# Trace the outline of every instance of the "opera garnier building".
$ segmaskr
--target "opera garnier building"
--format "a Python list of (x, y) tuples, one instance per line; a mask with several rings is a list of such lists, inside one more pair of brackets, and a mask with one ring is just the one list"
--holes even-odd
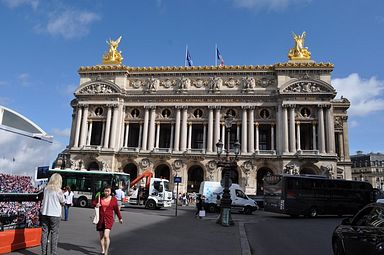
[(152, 171), (154, 176), (169, 179), (172, 185), (174, 176), (182, 177), (179, 192), (198, 192), (200, 183), (205, 180), (220, 181), (224, 172), (218, 165), (218, 156), (234, 160), (236, 153), (237, 167), (231, 174), (232, 182), (237, 183), (249, 194), (263, 194), (262, 180), (265, 175), (286, 173), (295, 174), (325, 175), (331, 178), (351, 179), (351, 164), (349, 156), (347, 113), (350, 103), (346, 98), (336, 99), (336, 92), (331, 83), (331, 75), (334, 66), (330, 63), (315, 63), (304, 43), (305, 33), (293, 37), (293, 48), (289, 50), (287, 62), (270, 65), (240, 66), (135, 67), (122, 65), (122, 53), (117, 49), (121, 38), (115, 41), (110, 40), (101, 65), (83, 66), (79, 68), (80, 81), (72, 99), (73, 116), (69, 146), (56, 158), (56, 167), (84, 170), (117, 171), (131, 174), (131, 179), (146, 170)]

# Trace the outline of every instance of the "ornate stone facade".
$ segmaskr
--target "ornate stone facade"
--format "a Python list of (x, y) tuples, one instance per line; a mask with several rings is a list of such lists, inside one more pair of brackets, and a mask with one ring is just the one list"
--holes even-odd
[(79, 68), (80, 84), (71, 103), (74, 113), (70, 143), (67, 149), (73, 168), (99, 169), (105, 171), (124, 171), (134, 176), (147, 169), (151, 169), (155, 175), (169, 178), (173, 185), (173, 176), (181, 176), (183, 181), (179, 188), (181, 192), (197, 191), (202, 180), (220, 181), (222, 176), (221, 169), (217, 167), (216, 143), (221, 139), (225, 143), (224, 115), (230, 112), (234, 117), (234, 123), (231, 129), (231, 145), (237, 140), (242, 144), (237, 170), (231, 178), (243, 187), (247, 194), (260, 194), (262, 190), (262, 178), (267, 174), (280, 174), (288, 172), (292, 174), (325, 174), (333, 178), (351, 179), (347, 122), (347, 110), (350, 104), (346, 98), (335, 99), (336, 92), (330, 83), (333, 65), (328, 63), (302, 62), (289, 62), (266, 66), (177, 67), (153, 67), (137, 68), (120, 65), (101, 65)]

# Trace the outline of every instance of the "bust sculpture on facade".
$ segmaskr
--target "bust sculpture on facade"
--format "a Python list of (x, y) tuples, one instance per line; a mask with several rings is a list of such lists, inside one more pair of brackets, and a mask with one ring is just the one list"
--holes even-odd
[(109, 41), (107, 41), (108, 46), (109, 44), (109, 49), (107, 53), (103, 55), (103, 64), (121, 64), (123, 59), (122, 54), (121, 56), (121, 51), (117, 51), (117, 48), (121, 40), (122, 36), (120, 36), (116, 41), (109, 39)]

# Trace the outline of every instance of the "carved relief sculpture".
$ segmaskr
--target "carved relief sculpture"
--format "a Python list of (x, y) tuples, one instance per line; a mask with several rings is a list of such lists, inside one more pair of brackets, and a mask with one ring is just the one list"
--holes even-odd
[(96, 84), (92, 84), (87, 86), (79, 91), (80, 94), (104, 94), (117, 93), (117, 91), (115, 89), (108, 85), (106, 84), (98, 83)]

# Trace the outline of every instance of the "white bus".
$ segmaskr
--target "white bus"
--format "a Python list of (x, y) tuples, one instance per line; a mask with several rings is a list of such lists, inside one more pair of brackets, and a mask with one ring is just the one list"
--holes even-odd
[(116, 189), (120, 185), (122, 186), (126, 196), (130, 186), (130, 175), (125, 173), (117, 172), (89, 171), (85, 171), (66, 169), (61, 170), (59, 169), (50, 169), (48, 173), (50, 177), (54, 173), (58, 173), (62, 176), (63, 180), (63, 187), (68, 186), (70, 187), (74, 194), (74, 205), (82, 207), (87, 207), (91, 205), (91, 201), (95, 198), (95, 194), (103, 190), (104, 186), (108, 185), (112, 186), (112, 190)]

